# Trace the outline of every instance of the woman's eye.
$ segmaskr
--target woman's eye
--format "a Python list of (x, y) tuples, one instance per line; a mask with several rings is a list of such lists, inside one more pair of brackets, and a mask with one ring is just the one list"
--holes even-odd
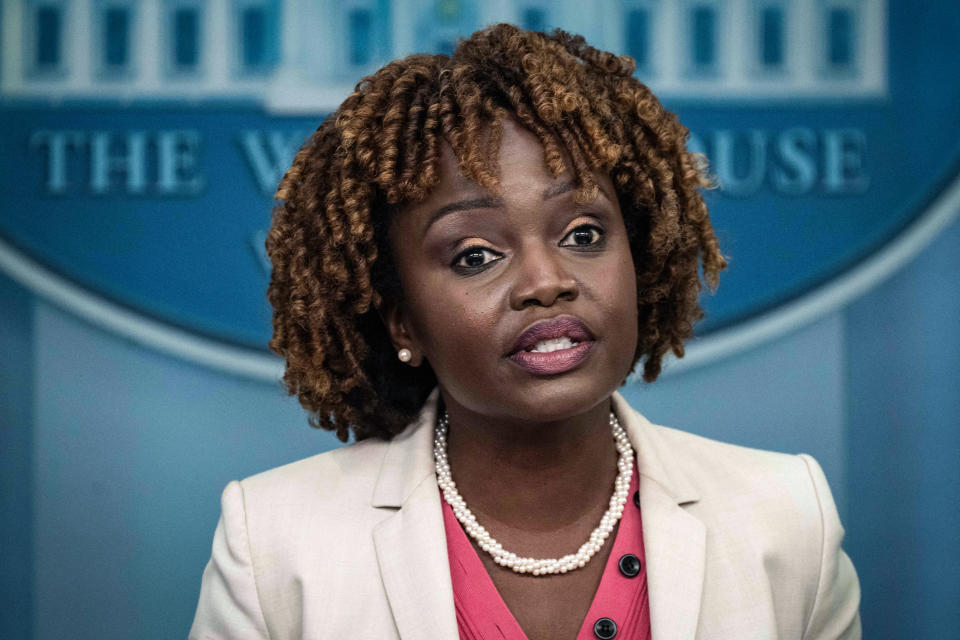
[(581, 225), (574, 229), (564, 237), (560, 244), (562, 246), (569, 246), (586, 247), (596, 245), (603, 239), (603, 231), (594, 225)]
[(453, 265), (462, 269), (477, 269), (486, 265), (500, 258), (500, 254), (489, 249), (481, 247), (470, 247), (459, 254), (455, 259)]

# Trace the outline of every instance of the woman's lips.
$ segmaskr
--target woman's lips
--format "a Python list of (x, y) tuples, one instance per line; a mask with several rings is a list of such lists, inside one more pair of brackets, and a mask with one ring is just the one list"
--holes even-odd
[[(589, 354), (595, 342), (594, 336), (580, 319), (571, 315), (563, 315), (538, 322), (524, 331), (516, 341), (509, 356), (515, 363), (534, 374), (549, 375), (565, 372), (578, 366)], [(568, 348), (563, 348), (550, 351), (532, 351), (539, 342), (556, 340), (564, 337), (574, 344)]]
[(529, 372), (539, 375), (551, 375), (566, 372), (576, 367), (587, 358), (595, 343), (591, 340), (579, 343), (570, 348), (547, 352), (535, 352), (520, 350), (510, 356), (511, 360)]

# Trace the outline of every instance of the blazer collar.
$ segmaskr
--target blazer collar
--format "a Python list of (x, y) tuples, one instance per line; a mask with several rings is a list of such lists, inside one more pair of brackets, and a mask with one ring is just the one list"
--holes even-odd
[[(434, 388), (416, 421), (389, 443), (372, 497), (372, 507), (399, 509), (374, 528), (374, 540), (383, 580), (401, 639), (458, 638), (440, 498), (434, 476), (433, 435), (439, 392)], [(660, 430), (629, 405), (618, 392), (613, 394), (613, 408), (635, 447), (640, 477), (640, 498), (653, 640), (695, 638), (704, 578), (706, 535), (705, 525), (681, 506), (698, 501), (698, 491), (678, 466), (678, 453)]]

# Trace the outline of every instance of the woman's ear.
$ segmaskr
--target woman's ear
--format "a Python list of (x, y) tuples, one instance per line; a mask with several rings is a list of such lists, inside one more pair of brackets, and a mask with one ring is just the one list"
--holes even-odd
[(415, 367), (422, 363), (423, 355), (413, 336), (408, 318), (402, 300), (385, 300), (377, 310), (390, 336), (391, 341), (396, 351), (398, 359), (405, 363)]

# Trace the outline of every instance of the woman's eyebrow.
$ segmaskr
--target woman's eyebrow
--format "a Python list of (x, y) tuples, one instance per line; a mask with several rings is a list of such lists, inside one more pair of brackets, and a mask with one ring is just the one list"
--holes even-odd
[(483, 208), (498, 208), (502, 206), (502, 201), (498, 198), (491, 196), (467, 199), (445, 205), (437, 209), (431, 216), (424, 228), (424, 232), (432, 226), (436, 221), (445, 216), (456, 211), (469, 210)]
[(564, 182), (556, 183), (547, 188), (544, 192), (542, 197), (545, 200), (555, 197), (576, 189), (576, 184), (572, 181), (566, 181)]

